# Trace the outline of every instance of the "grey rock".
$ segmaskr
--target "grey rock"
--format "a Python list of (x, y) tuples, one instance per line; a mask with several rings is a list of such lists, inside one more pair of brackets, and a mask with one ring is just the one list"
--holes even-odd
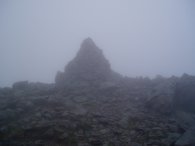
[(194, 146), (195, 144), (195, 127), (193, 127), (188, 130), (176, 141), (175, 146)]
[(93, 86), (100, 84), (102, 82), (107, 81), (110, 77), (112, 73), (112, 71), (110, 65), (108, 61), (104, 56), (102, 50), (97, 47), (91, 38), (86, 38), (81, 45), (81, 47), (76, 56), (73, 60), (69, 62), (69, 64), (65, 67), (65, 71), (63, 72), (58, 72), (56, 76), (56, 84), (59, 88), (60, 85), (62, 87), (66, 85), (75, 87), (76, 86), (83, 87), (87, 86), (87, 87), (92, 85)]

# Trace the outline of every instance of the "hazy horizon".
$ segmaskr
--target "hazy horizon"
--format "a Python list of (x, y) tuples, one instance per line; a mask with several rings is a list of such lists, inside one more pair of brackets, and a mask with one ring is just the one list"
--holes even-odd
[(173, 75), (180, 76), (184, 73), (195, 75), (195, 69), (194, 65), (195, 59), (195, 0), (147, 0), (149, 1), (141, 0), (85, 0), (79, 1), (71, 0), (58, 0), (54, 1), (50, 0), (16, 0), (1, 0), (0, 5), (0, 87), (10, 86), (17, 81), (27, 80), (33, 82), (41, 82), (50, 83), (54, 82), (55, 76), (58, 70), (63, 71), (66, 64), (74, 58), (83, 40), (88, 37), (91, 37), (99, 48), (103, 50), (105, 56), (109, 61), (113, 70), (117, 72), (130, 77), (143, 76), (153, 77), (159, 74), (167, 77)]

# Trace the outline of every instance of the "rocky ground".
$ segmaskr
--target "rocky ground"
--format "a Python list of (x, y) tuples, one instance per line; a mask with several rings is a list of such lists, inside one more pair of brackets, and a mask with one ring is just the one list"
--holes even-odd
[(139, 101), (134, 100), (127, 96), (121, 96), (119, 91), (114, 90), (110, 96), (102, 91), (97, 91), (102, 93), (98, 95), (98, 94), (94, 92), (73, 90), (71, 92), (54, 92), (53, 94), (21, 96), (16, 92), (13, 91), (13, 95), (9, 97), (0, 99), (1, 108), (0, 109), (0, 143), (2, 146), (7, 145), (14, 145), (18, 146), (27, 145), (31, 146), (32, 145), (45, 146), (49, 145), (56, 146), (60, 145), (69, 146), (169, 146), (174, 145), (183, 134), (185, 130), (174, 116), (170, 115), (164, 115), (158, 112), (152, 111), (145, 107), (145, 105)]
[(195, 87), (195, 77), (185, 74), (180, 78), (176, 77), (166, 78), (158, 76), (154, 79), (145, 78), (141, 77), (135, 78), (124, 77), (112, 70), (108, 61), (103, 55), (102, 51), (96, 46), (92, 39), (88, 38), (83, 42), (79, 51), (76, 56), (67, 66), (64, 72), (58, 72), (56, 76), (56, 80), (55, 84), (32, 83), (25, 81), (14, 83), (11, 88), (0, 88), (0, 146), (194, 146), (195, 144)]
[(175, 120), (171, 118), (152, 113), (141, 107), (141, 105), (137, 105), (127, 99), (123, 99), (123, 97), (96, 97), (87, 95), (85, 96), (76, 96), (70, 97), (58, 95), (50, 95), (31, 97), (17, 97), (9, 99), (11, 101), (1, 101), (1, 123), (1, 142), (3, 146), (5, 142), (11, 145), (35, 145), (33, 144), (42, 145), (81, 145), (93, 145), (97, 146), (106, 145), (151, 145), (169, 145), (178, 139), (183, 132), (180, 128)]

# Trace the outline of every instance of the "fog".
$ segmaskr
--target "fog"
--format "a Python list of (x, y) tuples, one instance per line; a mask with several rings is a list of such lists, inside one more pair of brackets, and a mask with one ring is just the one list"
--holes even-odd
[(22, 80), (28, 80), (34, 82), (40, 81), (41, 82), (52, 83), (58, 70), (64, 70), (65, 65), (76, 55), (82, 41), (87, 37), (91, 37), (94, 41), (103, 51), (105, 56), (110, 62), (113, 69), (121, 74), (133, 77), (140, 76), (146, 76), (153, 77), (158, 74), (165, 76), (169, 76), (173, 75), (180, 76), (184, 73), (195, 75), (195, 1), (193, 0), (99, 0), (9, 0), (0, 0), (0, 87), (11, 86), (14, 82)]

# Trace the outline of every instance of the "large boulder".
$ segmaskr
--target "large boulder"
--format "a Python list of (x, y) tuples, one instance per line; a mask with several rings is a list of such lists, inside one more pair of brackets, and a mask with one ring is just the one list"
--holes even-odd
[(187, 75), (189, 74), (184, 74), (179, 80), (176, 85), (175, 90), (175, 94), (173, 99), (174, 107), (175, 108), (179, 110), (182, 110), (188, 112), (195, 113), (195, 105), (194, 107), (195, 99), (195, 76)]
[(195, 127), (193, 127), (188, 130), (176, 141), (175, 146), (194, 146), (195, 144)]
[(159, 77), (153, 80), (154, 87), (153, 88), (151, 91), (151, 93), (146, 103), (146, 106), (151, 109), (157, 111), (159, 111), (163, 113), (169, 113), (179, 111), (183, 111), (193, 113), (195, 113), (195, 105), (194, 107), (195, 99), (195, 77), (185, 74), (183, 76), (179, 78), (175, 77), (167, 78)]
[(146, 107), (154, 111), (159, 112), (165, 114), (171, 114), (173, 110), (173, 100), (175, 92), (175, 86), (177, 79), (172, 77), (173, 78), (169, 78), (157, 77), (157, 78), (153, 80), (153, 89), (152, 89), (149, 97), (146, 102)]

